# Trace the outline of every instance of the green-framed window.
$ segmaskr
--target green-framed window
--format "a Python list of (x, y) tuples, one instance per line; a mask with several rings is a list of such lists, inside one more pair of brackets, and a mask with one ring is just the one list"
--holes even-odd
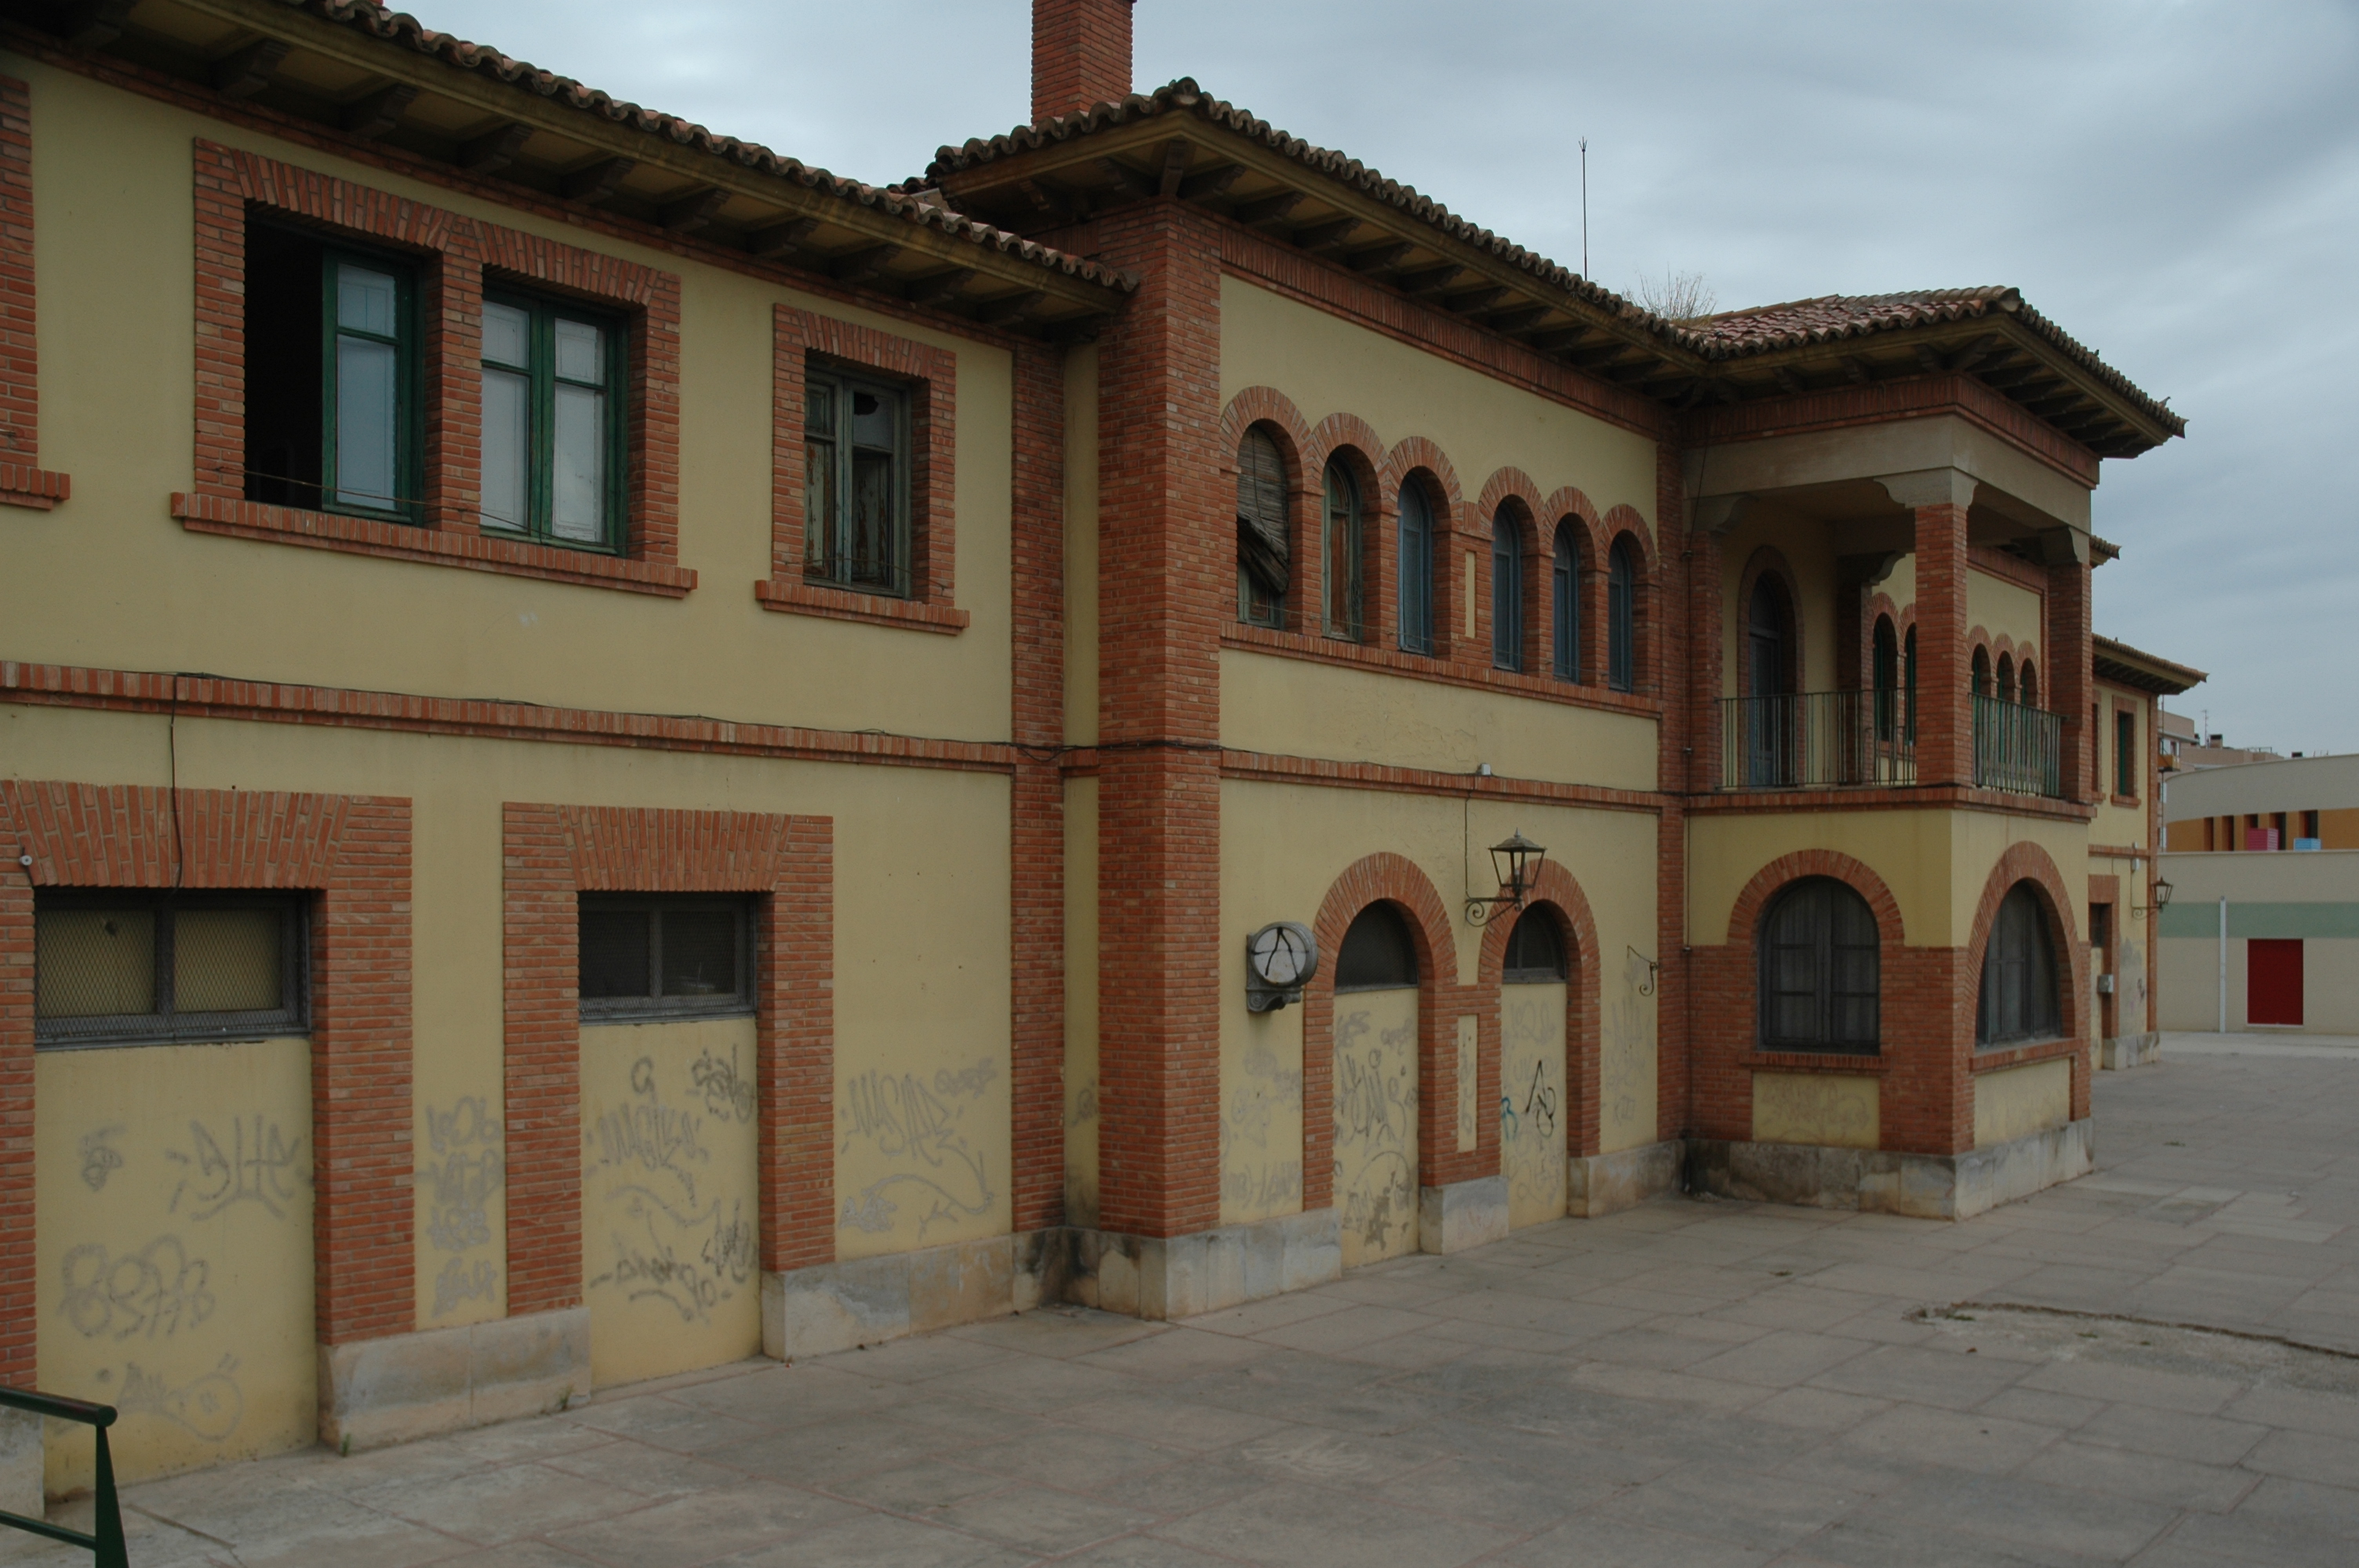
[(614, 319), (528, 296), (487, 293), (483, 310), (481, 523), (484, 527), (576, 548), (619, 550), (625, 542), (623, 420), (624, 332)]
[(401, 522), (419, 522), (422, 477), (417, 269), (401, 256), (326, 243), (308, 232), (257, 222), (248, 232), (246, 494), (254, 500)]
[(805, 579), (882, 595), (908, 597), (911, 577), (911, 414), (908, 390), (891, 384), (815, 366), (806, 379)]

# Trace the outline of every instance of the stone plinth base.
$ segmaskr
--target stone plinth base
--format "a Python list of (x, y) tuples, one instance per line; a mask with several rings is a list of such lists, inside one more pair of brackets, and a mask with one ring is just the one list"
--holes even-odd
[(1597, 1217), (1636, 1206), (1656, 1195), (1677, 1190), (1683, 1146), (1679, 1141), (1668, 1141), (1596, 1156), (1570, 1156), (1568, 1174), (1568, 1215), (1576, 1217)]
[(1804, 1145), (1705, 1140), (1690, 1141), (1690, 1158), (1698, 1189), (1727, 1197), (1939, 1218), (1963, 1218), (2082, 1175), (2093, 1169), (2093, 1120), (2085, 1119), (1954, 1156)]
[(2097, 1064), (2102, 1070), (2124, 1070), (2156, 1063), (2161, 1060), (2161, 1037), (2159, 1033), (2147, 1033), (2100, 1041)]
[(591, 1392), (590, 1319), (587, 1307), (538, 1313), (473, 1325), (319, 1347), (320, 1433), (322, 1443), (344, 1454), (560, 1409)]
[(1439, 1254), (1452, 1253), (1506, 1239), (1510, 1230), (1507, 1187), (1505, 1176), (1495, 1176), (1419, 1189), (1419, 1251)]
[(42, 1417), (16, 1409), (0, 1409), (0, 1509), (38, 1519), (45, 1516), (45, 1478), (44, 1424)]
[(1332, 1207), (1169, 1238), (1144, 1238), (1074, 1227), (1062, 1231), (1066, 1248), (1057, 1299), (1157, 1321), (1195, 1315), (1337, 1280), (1343, 1271), (1338, 1214)]
[(765, 1353), (778, 1359), (820, 1355), (1022, 1311), (1056, 1297), (1052, 1286), (1058, 1271), (1056, 1231), (1045, 1231), (981, 1239), (763, 1275), (762, 1313)]

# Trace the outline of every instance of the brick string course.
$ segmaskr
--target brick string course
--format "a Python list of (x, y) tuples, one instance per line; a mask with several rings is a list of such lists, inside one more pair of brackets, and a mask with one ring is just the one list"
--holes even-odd
[(311, 894), (311, 1054), (316, 1334), (322, 1344), (342, 1344), (414, 1328), (411, 1074), (410, 802), (400, 798), (190, 789), (175, 792), (156, 788), (5, 780), (0, 783), (0, 1232), (7, 1261), (0, 1267), (0, 1378), (21, 1387), (35, 1382), (34, 1087), (34, 890), (38, 887), (266, 889)]

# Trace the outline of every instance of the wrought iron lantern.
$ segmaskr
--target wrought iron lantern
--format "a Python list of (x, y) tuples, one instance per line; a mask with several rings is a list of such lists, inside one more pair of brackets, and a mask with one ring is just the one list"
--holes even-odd
[(1470, 925), (1481, 926), (1501, 911), (1519, 909), (1536, 886), (1538, 866), (1545, 857), (1545, 848), (1527, 838), (1519, 829), (1505, 840), (1490, 848), (1499, 887), (1506, 891), (1491, 897), (1470, 896), (1466, 902), (1466, 917)]

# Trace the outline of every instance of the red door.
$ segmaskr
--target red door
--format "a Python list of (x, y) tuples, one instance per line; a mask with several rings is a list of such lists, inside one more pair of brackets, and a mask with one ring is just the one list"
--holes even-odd
[(2303, 942), (2299, 939), (2253, 939), (2248, 940), (2247, 1021), (2253, 1024), (2301, 1026), (2303, 1020)]

